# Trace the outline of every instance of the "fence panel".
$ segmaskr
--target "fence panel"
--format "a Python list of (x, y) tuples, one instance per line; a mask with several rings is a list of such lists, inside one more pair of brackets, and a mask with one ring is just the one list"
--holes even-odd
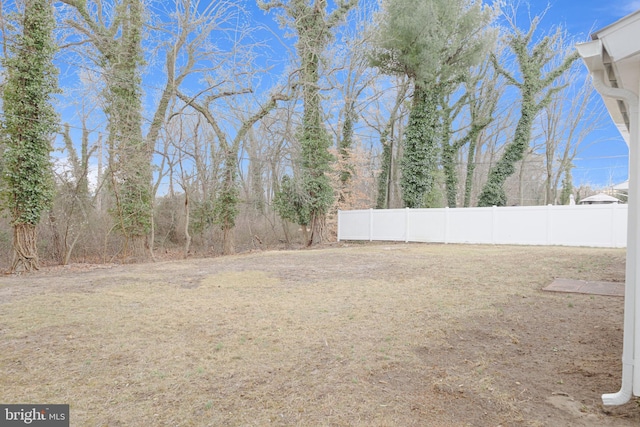
[(495, 223), (496, 223), (494, 243), (503, 244), (515, 243), (529, 245), (544, 245), (549, 244), (550, 219), (548, 213), (551, 206), (530, 206), (525, 207), (513, 207), (495, 208)]
[(343, 211), (338, 212), (338, 240), (365, 240), (487, 244), (553, 245), (608, 247), (626, 247), (627, 214), (628, 210), (627, 205), (611, 204), (606, 205), (467, 208), (365, 210)]
[(493, 243), (494, 235), (494, 213), (492, 208), (481, 208), (453, 209), (445, 208), (445, 212), (448, 217), (447, 226), (447, 240), (443, 243)]
[(339, 211), (338, 220), (338, 240), (370, 240), (370, 211), (361, 211)]
[(407, 241), (420, 242), (436, 242), (440, 241), (444, 242), (446, 238), (446, 212), (442, 209), (407, 209), (405, 213), (408, 221), (407, 230), (408, 228), (408, 237)]
[(371, 240), (384, 241), (406, 241), (406, 229), (405, 210), (401, 209), (391, 209), (389, 210), (373, 210), (373, 224)]

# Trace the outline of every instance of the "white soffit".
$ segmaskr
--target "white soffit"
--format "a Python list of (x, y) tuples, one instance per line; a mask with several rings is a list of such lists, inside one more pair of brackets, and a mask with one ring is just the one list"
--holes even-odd
[[(576, 47), (586, 66), (592, 74), (602, 73), (605, 81), (609, 86), (618, 84), (616, 80), (615, 73), (611, 68), (607, 71), (605, 63), (606, 52), (600, 39), (597, 39), (593, 41), (579, 44)], [(627, 144), (629, 144), (629, 131), (627, 127), (627, 121), (622, 111), (626, 111), (626, 107), (620, 104), (621, 101), (604, 96), (602, 98), (613, 121)]]
[[(592, 34), (593, 41), (577, 45), (578, 51), (590, 72), (594, 74), (599, 73), (604, 73), (604, 81), (608, 86), (627, 89), (638, 95), (638, 83), (640, 79), (640, 10)], [(603, 96), (603, 100), (611, 117), (627, 144), (629, 144), (629, 136), (627, 106), (621, 101)]]

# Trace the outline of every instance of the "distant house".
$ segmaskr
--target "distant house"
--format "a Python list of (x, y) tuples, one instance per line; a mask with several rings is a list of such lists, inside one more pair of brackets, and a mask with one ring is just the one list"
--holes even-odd
[(610, 196), (606, 194), (601, 193), (591, 196), (587, 197), (579, 201), (579, 205), (596, 204), (615, 204), (620, 203), (620, 200), (614, 197)]
[(624, 182), (613, 186), (614, 187), (611, 187), (613, 191), (624, 192), (628, 192), (629, 186), (629, 182), (628, 180)]
[(611, 187), (611, 192), (610, 194), (614, 195), (618, 198), (624, 203), (624, 202), (628, 201), (629, 186), (629, 182), (628, 180), (626, 181), (618, 184)]

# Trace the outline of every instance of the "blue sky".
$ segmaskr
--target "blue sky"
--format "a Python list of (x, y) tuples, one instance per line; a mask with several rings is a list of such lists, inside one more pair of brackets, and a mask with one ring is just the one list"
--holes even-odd
[[(544, 1), (531, 1), (531, 9), (533, 13), (543, 10), (548, 4), (550, 8), (542, 22), (542, 26), (562, 25), (574, 38), (577, 42), (590, 40), (590, 34), (614, 22), (628, 14), (640, 9), (640, 0), (605, 1), (591, 0), (551, 0), (550, 2)], [(598, 141), (591, 144), (587, 143), (580, 152), (576, 161), (573, 176), (575, 185), (588, 184), (595, 186), (604, 186), (619, 183), (626, 180), (628, 175), (628, 149), (609, 117), (602, 121), (607, 125), (599, 132), (593, 136), (593, 140)]]
[[(582, 34), (586, 39), (593, 30), (597, 30), (610, 24), (630, 13), (640, 9), (640, 0), (616, 0), (608, 1), (586, 0), (552, 0), (549, 2), (550, 8), (547, 16), (557, 22), (564, 23), (566, 28), (573, 34), (577, 36)], [(543, 8), (548, 3), (545, 1), (532, 1), (531, 4), (539, 8)]]

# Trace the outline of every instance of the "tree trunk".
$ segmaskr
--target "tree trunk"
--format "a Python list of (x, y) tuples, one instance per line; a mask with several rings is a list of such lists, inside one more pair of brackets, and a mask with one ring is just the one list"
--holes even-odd
[(190, 207), (188, 191), (185, 188), (185, 202), (184, 206), (185, 214), (185, 226), (184, 230), (185, 234), (185, 242), (183, 258), (187, 259), (189, 253), (191, 244), (191, 236), (189, 232), (190, 216)]
[(471, 197), (473, 185), (473, 181), (476, 164), (475, 163), (476, 148), (478, 140), (481, 138), (482, 131), (476, 138), (472, 138), (469, 145), (468, 152), (466, 169), (465, 186), (464, 200), (463, 205), (465, 207), (470, 207), (471, 201)]
[(153, 262), (156, 261), (154, 249), (155, 245), (155, 219), (153, 214), (154, 210), (153, 203), (151, 207), (150, 224), (150, 231), (146, 239), (146, 246), (148, 250), (148, 254)]
[(404, 130), (403, 124), (400, 120), (397, 124), (396, 136), (392, 140), (391, 162), (390, 165), (390, 176), (388, 192), (388, 209), (403, 208), (401, 185), (400, 187), (401, 170), (399, 162), (404, 157), (404, 148), (402, 143), (396, 143), (402, 141)]
[(434, 173), (437, 168), (437, 158), (439, 146), (439, 115), (437, 111), (438, 95), (435, 91), (428, 88), (416, 85), (414, 92), (411, 110), (409, 115), (409, 119), (403, 139), (404, 153), (401, 163), (402, 173), (401, 178), (402, 196), (405, 207), (414, 208), (421, 208), (424, 204), (424, 198), (432, 189), (434, 182)]
[(376, 207), (378, 209), (385, 209), (389, 208), (389, 198), (390, 174), (392, 146), (392, 139), (388, 139), (385, 131), (380, 138), (383, 149), (381, 163), (381, 170), (378, 177), (378, 191)]
[(524, 156), (522, 162), (521, 160), (520, 167), (518, 181), (518, 194), (519, 206), (523, 206), (525, 205), (524, 198), (524, 174), (525, 170), (526, 156)]
[(148, 261), (150, 253), (149, 250), (149, 243), (146, 236), (142, 235), (136, 236), (130, 236), (127, 238), (126, 247), (124, 253), (124, 258), (125, 262), (129, 262), (133, 263), (142, 262)]
[(258, 144), (259, 143), (251, 131), (248, 141), (249, 154), (250, 160), (249, 167), (250, 189), (251, 193), (249, 197), (257, 213), (264, 214), (266, 204), (263, 181), (263, 162)]
[(54, 213), (51, 210), (49, 213), (49, 223), (52, 236), (53, 254), (56, 261), (59, 265), (64, 265), (64, 262), (66, 250), (66, 244), (64, 244), (60, 235), (57, 224), (57, 219)]
[(235, 253), (234, 234), (235, 230), (235, 226), (225, 224), (222, 228), (223, 234), (223, 255), (231, 255)]
[(441, 156), (444, 175), (445, 190), (448, 207), (453, 208), (457, 207), (458, 175), (456, 160), (460, 146), (455, 142), (451, 140), (451, 132), (453, 108), (449, 107), (448, 103), (441, 99), (443, 117), (441, 127), (441, 136), (440, 134), (442, 149)]
[(74, 248), (80, 236), (80, 233), (76, 233), (76, 234), (73, 239), (73, 240), (70, 245), (65, 244), (65, 251), (64, 258), (62, 264), (63, 265), (68, 265)]
[(322, 243), (324, 235), (325, 223), (326, 216), (322, 215), (313, 215), (311, 219), (310, 228), (311, 229), (309, 238), (307, 244), (309, 246), (320, 244)]
[(39, 269), (39, 261), (37, 248), (36, 231), (36, 226), (32, 224), (23, 223), (21, 224), (15, 224), (13, 228), (13, 243), (14, 257), (9, 273), (30, 272)]
[(521, 116), (517, 123), (513, 141), (507, 144), (499, 161), (490, 169), (489, 176), (482, 190), (479, 200), (479, 206), (483, 207), (498, 206), (506, 206), (507, 202), (507, 196), (504, 187), (505, 182), (516, 170), (516, 163), (522, 160), (530, 143), (533, 119), (540, 109), (533, 98), (523, 96)]
[(442, 157), (443, 169), (445, 176), (445, 189), (447, 201), (447, 206), (454, 209), (457, 205), (457, 198), (458, 172), (455, 158), (457, 151), (448, 141), (449, 137), (448, 132), (445, 131), (447, 136), (443, 138)]

